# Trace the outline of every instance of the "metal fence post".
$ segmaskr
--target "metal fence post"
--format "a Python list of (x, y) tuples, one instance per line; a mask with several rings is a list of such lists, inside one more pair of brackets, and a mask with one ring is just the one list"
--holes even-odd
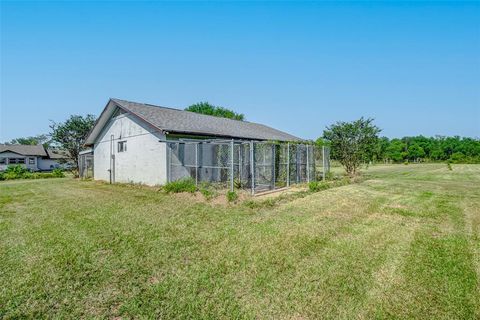
[(306, 169), (307, 179), (307, 183), (311, 182), (310, 181), (310, 176), (309, 159), (309, 146), (307, 143), (306, 148)]
[(300, 157), (299, 153), (300, 149), (299, 146), (301, 145), (297, 145), (296, 148), (296, 183), (299, 183), (300, 181), (300, 168), (301, 170), (300, 161)]
[(79, 168), (79, 178), (83, 179), (83, 172), (82, 174), (83, 168), (83, 160), (81, 155), (79, 155), (77, 161)]
[(198, 186), (198, 143), (195, 143), (195, 181), (197, 188)]
[(263, 166), (262, 164), (263, 171), (263, 175), (266, 176), (266, 151), (265, 144), (262, 144), (263, 156)]
[(274, 144), (272, 144), (272, 187), (274, 190), (276, 186), (275, 182), (276, 178), (275, 172), (276, 166), (275, 167), (276, 159), (276, 152), (275, 154), (276, 145)]
[(316, 147), (317, 146), (313, 145), (311, 147), (311, 157), (312, 161), (311, 165), (313, 174), (313, 181), (317, 181), (316, 166)]
[(256, 194), (255, 193), (255, 177), (254, 158), (254, 142), (252, 141), (250, 141), (250, 165), (251, 177), (251, 181), (252, 195)]
[(287, 187), (291, 186), (290, 185), (290, 146), (288, 141), (287, 143)]
[(171, 182), (172, 180), (172, 154), (171, 145), (170, 143), (166, 143), (168, 155), (167, 167), (167, 171), (168, 181), (166, 182)]
[(243, 144), (239, 144), (238, 151), (238, 170), (239, 182), (242, 188), (243, 188), (242, 177), (243, 177), (242, 172), (242, 150)]
[(331, 166), (330, 159), (330, 149), (331, 151), (330, 147), (326, 147), (325, 149), (326, 159), (326, 168), (327, 168), (326, 172), (329, 173), (330, 171)]
[(323, 173), (322, 176), (322, 180), (325, 181), (326, 179), (326, 167), (325, 150), (325, 146), (322, 146), (322, 169)]
[(230, 188), (233, 193), (234, 189), (234, 140), (232, 139), (230, 144), (230, 148), (231, 166), (230, 171), (231, 169), (231, 179)]

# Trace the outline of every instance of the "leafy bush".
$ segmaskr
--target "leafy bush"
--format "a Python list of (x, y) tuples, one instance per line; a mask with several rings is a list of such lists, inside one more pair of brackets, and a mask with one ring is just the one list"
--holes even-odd
[(237, 200), (238, 198), (238, 194), (234, 191), (228, 191), (226, 195), (227, 197), (228, 202), (233, 202)]
[(208, 200), (212, 199), (215, 195), (216, 194), (215, 190), (212, 185), (206, 182), (202, 182), (198, 188), (201, 194)]
[(315, 181), (313, 181), (308, 184), (308, 186), (310, 191), (312, 192), (316, 192), (330, 188), (329, 184), (325, 182)]
[(10, 180), (21, 179), (21, 177), (16, 174), (12, 172), (6, 173), (8, 172), (4, 172), (2, 175), (2, 179), (5, 180)]
[(318, 186), (318, 182), (316, 181), (312, 181), (308, 183), (308, 187), (310, 191), (314, 192), (319, 191)]
[(30, 171), (25, 167), (21, 165), (9, 165), (5, 171), (4, 173), (9, 174), (20, 176), (22, 176)]
[(41, 177), (37, 174), (39, 173), (30, 172), (26, 172), (24, 173), (20, 176), (15, 179), (37, 179)]
[(192, 178), (185, 178), (179, 180), (173, 181), (166, 184), (165, 185), (163, 189), (168, 193), (173, 193), (188, 192), (193, 193), (196, 191), (196, 187), (195, 182)]
[(62, 178), (60, 177), (65, 177), (64, 171), (60, 168), (57, 168), (53, 170), (51, 174), (55, 177)]
[(328, 171), (325, 176), (325, 179), (328, 180), (333, 180), (335, 178), (333, 173), (330, 171)]
[(66, 177), (61, 169), (56, 169), (51, 172), (32, 172), (23, 166), (19, 165), (15, 165), (13, 166), (8, 166), (6, 170), (2, 173), (0, 173), (0, 180), (4, 180), (27, 179), (38, 179), (51, 178)]
[(10, 180), (27, 178), (29, 177), (25, 177), (29, 174), (29, 172), (24, 166), (18, 165), (12, 165), (7, 167), (7, 168), (2, 175), (2, 180)]
[(465, 155), (463, 153), (459, 152), (456, 152), (452, 154), (450, 158), (452, 162), (456, 163), (460, 163), (465, 161)]

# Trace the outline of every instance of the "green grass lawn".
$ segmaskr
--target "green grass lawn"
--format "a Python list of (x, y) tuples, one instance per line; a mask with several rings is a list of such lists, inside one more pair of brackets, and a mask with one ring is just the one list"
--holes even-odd
[(153, 189), (60, 179), (0, 182), (0, 318), (177, 318), (254, 318), (309, 319), (326, 318), (479, 319), (480, 313), (480, 165), (454, 165), (450, 172), (444, 164), (372, 167), (364, 173), (364, 182), (331, 189), (255, 210), (245, 204), (217, 205), (195, 200), (192, 195), (166, 195)]

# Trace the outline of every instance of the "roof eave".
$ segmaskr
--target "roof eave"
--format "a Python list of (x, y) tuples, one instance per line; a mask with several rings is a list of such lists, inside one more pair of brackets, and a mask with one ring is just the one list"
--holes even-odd
[(210, 137), (216, 137), (234, 139), (256, 140), (263, 141), (275, 140), (285, 142), (303, 141), (304, 140), (296, 137), (295, 137), (291, 139), (270, 139), (254, 137), (249, 137), (234, 135), (229, 135), (209, 133), (197, 132), (192, 131), (170, 130), (166, 130), (165, 133), (168, 134), (181, 134), (192, 135)]
[[(165, 132), (163, 129), (155, 125), (143, 117), (134, 112), (115, 101), (115, 99), (110, 98), (104, 109), (100, 115), (95, 122), (94, 126), (91, 129), (87, 137), (83, 146), (86, 147), (92, 147), (97, 139), (99, 134), (102, 132), (104, 126), (108, 122), (109, 118), (105, 120), (102, 126), (96, 134), (92, 137), (93, 132), (100, 123), (102, 117), (105, 117), (105, 114), (111, 105), (118, 108), (133, 116), (139, 120), (158, 130), (164, 134)], [(113, 115), (113, 109), (112, 112)]]

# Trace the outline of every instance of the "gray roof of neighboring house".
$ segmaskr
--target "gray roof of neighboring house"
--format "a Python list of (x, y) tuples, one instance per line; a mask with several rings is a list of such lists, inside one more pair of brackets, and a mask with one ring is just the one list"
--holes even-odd
[(50, 159), (65, 159), (69, 158), (69, 154), (67, 151), (58, 149), (52, 149), (50, 148), (46, 150)]
[[(165, 132), (171, 133), (190, 134), (231, 138), (262, 140), (295, 141), (301, 140), (300, 138), (270, 127), (261, 124), (244, 121), (235, 120), (212, 116), (181, 110), (134, 102), (111, 98), (104, 111), (97, 121), (96, 125), (104, 126), (107, 121), (101, 117), (110, 117), (113, 111), (111, 109), (108, 116), (106, 110), (114, 105), (134, 115), (153, 126)], [(92, 131), (86, 141), (87, 145), (92, 144), (102, 129)]]
[(42, 156), (46, 157), (47, 155), (45, 148), (41, 145), (12, 145), (0, 144), (0, 153), (3, 152), (10, 151), (21, 155), (30, 156)]

